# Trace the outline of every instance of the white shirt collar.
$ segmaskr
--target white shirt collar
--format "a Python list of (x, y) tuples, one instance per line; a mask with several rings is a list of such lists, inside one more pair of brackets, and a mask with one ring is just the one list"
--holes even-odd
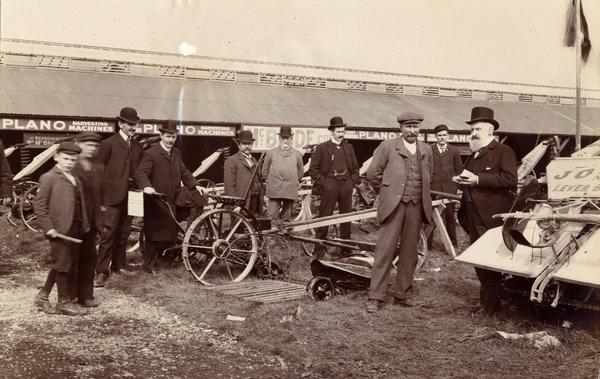
[(172, 149), (172, 148), (170, 149), (165, 146), (161, 140), (159, 143), (162, 148), (167, 152), (170, 154)]
[(342, 141), (337, 141), (335, 138), (331, 137), (331, 142), (336, 145), (338, 146), (341, 145)]
[(119, 133), (124, 140), (126, 142), (131, 138), (120, 129), (119, 132)]
[(410, 153), (415, 154), (417, 149), (417, 145), (416, 142), (411, 144), (412, 143), (408, 143), (402, 136), (401, 138), (406, 148)]
[(443, 147), (438, 144), (436, 144), (437, 147), (440, 153), (443, 153), (448, 147), (448, 145), (447, 144), (443, 146)]

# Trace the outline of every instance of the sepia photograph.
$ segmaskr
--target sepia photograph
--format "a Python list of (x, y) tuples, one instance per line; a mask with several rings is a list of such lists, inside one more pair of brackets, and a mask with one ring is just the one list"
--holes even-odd
[(0, 0), (0, 378), (600, 378), (600, 2), (587, 0)]

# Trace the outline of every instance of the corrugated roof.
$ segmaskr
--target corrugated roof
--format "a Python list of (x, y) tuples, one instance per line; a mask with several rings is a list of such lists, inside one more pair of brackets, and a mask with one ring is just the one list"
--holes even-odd
[[(465, 100), (453, 98), (397, 95), (326, 89), (314, 89), (196, 80), (173, 79), (114, 74), (78, 72), (1, 65), (0, 70), (0, 113), (8, 114), (82, 116), (93, 117), (114, 117), (123, 106), (134, 106), (144, 119), (156, 119), (179, 118), (186, 121), (229, 122), (248, 124), (283, 124), (313, 126), (327, 125), (330, 116), (341, 115), (349, 125), (365, 128), (396, 128), (396, 114), (409, 110), (420, 111), (425, 115), (424, 128), (429, 129), (442, 122), (455, 130), (465, 130), (469, 127), (463, 122), (469, 118), (472, 106), (483, 105), (492, 107), (501, 126), (500, 132), (513, 133), (574, 134), (574, 106)], [(600, 135), (600, 109), (582, 107), (582, 135)]]

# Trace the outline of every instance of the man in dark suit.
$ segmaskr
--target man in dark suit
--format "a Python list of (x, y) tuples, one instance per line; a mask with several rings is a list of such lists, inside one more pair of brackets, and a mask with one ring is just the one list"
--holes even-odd
[[(145, 152), (135, 174), (137, 184), (146, 194), (151, 195), (158, 193), (164, 194), (168, 203), (175, 216), (176, 206), (183, 206), (185, 201), (185, 191), (181, 183), (191, 189), (196, 188), (202, 196), (203, 190), (183, 162), (181, 152), (174, 146), (177, 139), (177, 121), (167, 120), (162, 125), (160, 129), (160, 142), (149, 149)], [(168, 208), (161, 202), (147, 197), (144, 202), (144, 261), (143, 266), (146, 272), (155, 273), (158, 269), (157, 260), (160, 253), (165, 249), (173, 246), (177, 236), (178, 228), (170, 214)]]
[[(434, 133), (436, 137), (436, 143), (432, 145), (433, 169), (431, 184), (431, 190), (434, 191), (456, 194), (457, 190), (457, 185), (451, 180), (454, 176), (459, 175), (462, 170), (462, 163), (458, 149), (448, 144), (448, 127), (443, 124), (434, 127)], [(449, 204), (442, 212), (442, 218), (451, 241), (456, 248), (457, 244), (455, 222), (455, 213), (453, 204)], [(427, 245), (431, 246), (434, 229), (430, 231)]]
[[(319, 217), (329, 216), (333, 214), (336, 204), (340, 214), (352, 212), (352, 197), (354, 186), (359, 182), (359, 168), (353, 147), (344, 140), (345, 129), (346, 125), (341, 117), (336, 116), (330, 119), (330, 124), (328, 128), (331, 133), (331, 139), (318, 145), (311, 159), (309, 174), (313, 181), (315, 187), (321, 194), (319, 209)], [(345, 223), (340, 225), (340, 238), (345, 239), (351, 239), (351, 223)], [(326, 239), (328, 227), (317, 228), (316, 239)], [(325, 252), (324, 246), (317, 245), (313, 253), (317, 257), (322, 257)]]
[(368, 169), (367, 178), (378, 193), (377, 217), (380, 226), (368, 296), (367, 312), (375, 313), (386, 300), (386, 294), (394, 258), (398, 256), (395, 292), (394, 297), (395, 303), (405, 307), (415, 306), (411, 299), (412, 281), (418, 258), (417, 246), (423, 222), (431, 223), (432, 207), (430, 189), (432, 162), (431, 147), (417, 140), (423, 115), (413, 112), (406, 112), (397, 117), (402, 133), (401, 137), (383, 141), (374, 152), (373, 159)]
[(7, 205), (11, 203), (12, 199), (12, 174), (10, 166), (6, 157), (4, 153), (4, 147), (2, 141), (0, 141), (0, 204)]
[(132, 219), (127, 213), (127, 198), (128, 190), (135, 188), (133, 176), (143, 153), (143, 148), (138, 142), (132, 139), (135, 134), (135, 130), (140, 121), (135, 109), (127, 107), (122, 109), (117, 119), (119, 131), (107, 139), (101, 142), (96, 161), (103, 166), (102, 190), (104, 197), (102, 226), (100, 230), (100, 245), (98, 253), (98, 261), (96, 267), (96, 279), (95, 286), (103, 287), (109, 275), (109, 265), (113, 273), (126, 273), (126, 244), (130, 231)]
[[(466, 122), (471, 126), (471, 137), (470, 146), (472, 153), (465, 163), (463, 172), (458, 176), (453, 177), (453, 181), (463, 187), (463, 192), (458, 217), (460, 224), (469, 235), (472, 244), (489, 229), (502, 225), (502, 220), (491, 218), (495, 214), (508, 212), (512, 204), (517, 185), (517, 167), (515, 154), (511, 148), (496, 141), (493, 135), (494, 131), (498, 129), (499, 124), (494, 118), (493, 110), (486, 107), (473, 107), (471, 114), (471, 120)], [(479, 268), (475, 268), (480, 284), (480, 307), (489, 314), (497, 313), (501, 304), (500, 299), (501, 273)]]
[(227, 159), (224, 166), (224, 191), (225, 195), (243, 198), (247, 194), (245, 206), (252, 214), (256, 215), (262, 213), (264, 202), (263, 198), (264, 194), (264, 190), (261, 183), (260, 170), (257, 166), (258, 162), (251, 154), (254, 139), (251, 131), (247, 130), (241, 130), (238, 136), (239, 151)]
[[(47, 276), (45, 284), (36, 295), (34, 303), (39, 310), (49, 313), (57, 313), (74, 316), (88, 313), (76, 308), (72, 302), (71, 293), (68, 277), (73, 268), (79, 248), (71, 239), (80, 239), (83, 233), (89, 232), (89, 224), (86, 212), (86, 203), (82, 185), (72, 172), (81, 150), (74, 142), (60, 142), (55, 156), (56, 166), (41, 176), (39, 185), (34, 202), (34, 210), (43, 231), (50, 243), (50, 255), (52, 267)], [(57, 287), (58, 300), (54, 309), (50, 308), (48, 297), (55, 283)]]

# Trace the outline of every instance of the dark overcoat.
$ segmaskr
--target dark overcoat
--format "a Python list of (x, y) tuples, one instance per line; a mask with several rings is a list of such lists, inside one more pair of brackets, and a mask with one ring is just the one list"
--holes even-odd
[(92, 162), (91, 169), (90, 171), (85, 170), (78, 161), (73, 170), (73, 174), (78, 178), (82, 185), (86, 199), (86, 213), (92, 229), (99, 230), (103, 220), (102, 217), (101, 207), (104, 203), (103, 196), (102, 187), (103, 167), (99, 164)]
[[(517, 184), (517, 167), (515, 154), (511, 148), (494, 140), (482, 148), (477, 157), (473, 154), (466, 160), (464, 168), (479, 177), (478, 185), (468, 189), (475, 206), (485, 225), (488, 229), (502, 225), (502, 219), (495, 219), (491, 217), (495, 214), (508, 212), (513, 202)], [(458, 218), (463, 229), (468, 230), (465, 206), (461, 206), (458, 213)]]
[(433, 165), (431, 185), (431, 190), (455, 194), (457, 190), (457, 185), (452, 181), (452, 177), (460, 174), (462, 170), (462, 163), (458, 149), (455, 147), (447, 144), (445, 151), (441, 154), (436, 144), (432, 144), (431, 146), (433, 161)]
[[(323, 187), (326, 177), (330, 174), (332, 166), (332, 157), (335, 153), (336, 145), (329, 140), (318, 145), (315, 151), (311, 157), (311, 161), (308, 174), (312, 179), (315, 187), (319, 189)], [(353, 147), (347, 141), (342, 141), (341, 145), (350, 173), (353, 184), (358, 184), (359, 178), (359, 167)]]
[[(377, 219), (381, 223), (396, 209), (402, 197), (408, 178), (409, 170), (407, 166), (407, 158), (410, 154), (402, 141), (402, 137), (384, 141), (378, 146), (374, 152), (373, 159), (368, 169), (367, 178), (379, 194), (378, 203)], [(424, 217), (423, 221), (427, 223), (431, 223), (432, 205), (430, 190), (430, 185), (432, 165), (432, 154), (430, 146), (417, 140), (417, 152), (421, 160), (422, 198), (422, 203)]]
[(104, 140), (100, 143), (99, 150), (96, 158), (96, 162), (100, 163), (103, 167), (102, 191), (104, 194), (105, 205), (113, 206), (119, 204), (127, 199), (127, 193), (131, 186), (128, 179), (132, 178), (141, 160), (142, 155), (144, 151), (141, 145), (136, 141), (132, 140), (129, 147), (127, 143), (119, 133), (115, 133), (114, 135)]
[[(34, 211), (44, 233), (55, 228), (58, 233), (67, 234), (72, 224), (75, 211), (75, 190), (72, 184), (62, 171), (55, 166), (50, 170), (41, 176), (34, 203)], [(88, 218), (86, 213), (85, 198), (82, 186), (79, 180), (75, 177), (77, 184), (77, 189), (81, 197), (82, 219), (82, 226), (83, 232), (87, 232), (89, 228)]]
[[(251, 167), (242, 153), (238, 151), (239, 152), (231, 156), (225, 161), (224, 170), (224, 189), (225, 195), (229, 196), (244, 197), (252, 177), (252, 174), (258, 164), (257, 160), (253, 157), (252, 158), (253, 165)], [(253, 183), (253, 187), (260, 186), (260, 202), (259, 209), (263, 209), (264, 201), (264, 189), (261, 184), (261, 170), (258, 168), (254, 177)], [(249, 207), (250, 199), (250, 195), (246, 200), (246, 207)]]
[[(158, 192), (166, 195), (169, 204), (174, 213), (176, 204), (182, 206), (184, 202), (176, 201), (184, 198), (182, 183), (189, 188), (194, 188), (198, 183), (189, 170), (185, 167), (180, 150), (173, 146), (170, 155), (159, 143), (145, 151), (135, 174), (136, 183), (139, 189), (147, 187), (152, 187)], [(145, 196), (144, 203), (144, 228), (145, 238), (149, 241), (175, 241), (178, 229), (171, 217), (167, 214), (168, 210), (162, 203)]]
[(1, 140), (0, 142), (0, 199), (10, 197), (12, 196), (12, 174), (10, 166), (6, 157), (4, 153), (4, 147)]

